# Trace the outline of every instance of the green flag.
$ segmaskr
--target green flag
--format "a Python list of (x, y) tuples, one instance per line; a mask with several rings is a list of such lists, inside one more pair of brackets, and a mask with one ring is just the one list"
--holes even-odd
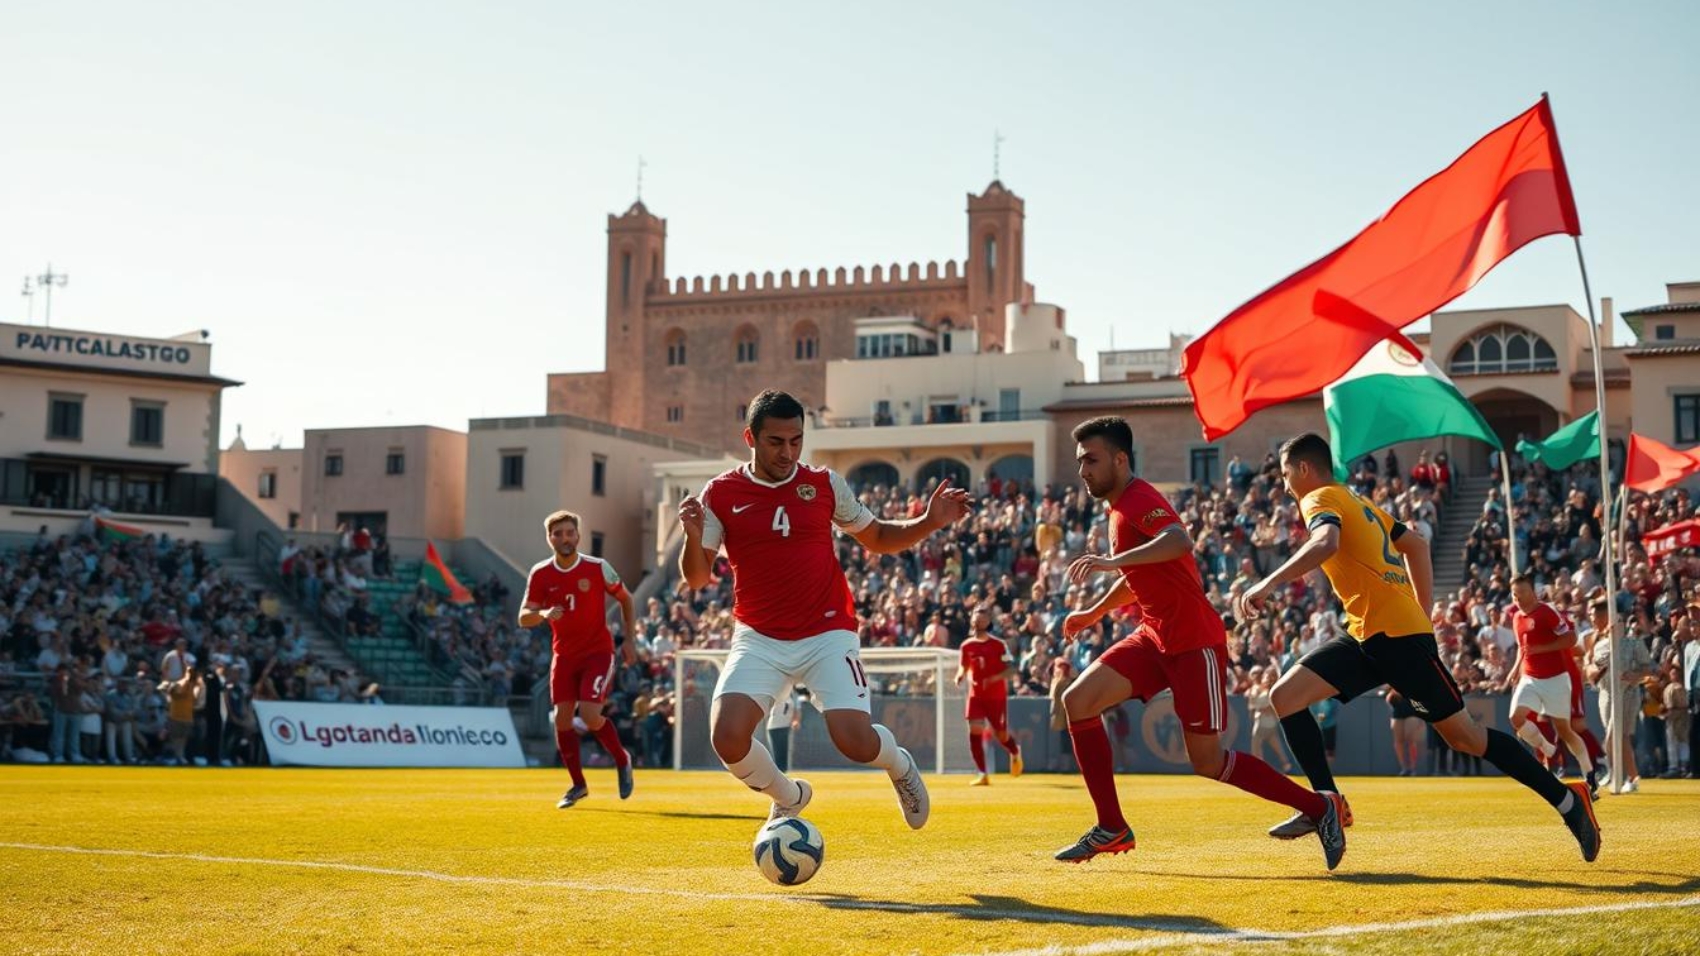
[(1474, 438), (1498, 448), (1502, 445), (1482, 415), (1431, 360), (1425, 358), (1400, 334), (1378, 343), (1338, 380), (1324, 389), (1323, 397), (1337, 475), (1344, 478), (1347, 464), (1366, 454), (1397, 443), (1446, 436)]
[(1582, 460), (1599, 457), (1598, 411), (1594, 411), (1579, 418), (1559, 430), (1542, 442), (1519, 441), (1515, 449), (1529, 462), (1541, 462), (1555, 470), (1563, 470)]

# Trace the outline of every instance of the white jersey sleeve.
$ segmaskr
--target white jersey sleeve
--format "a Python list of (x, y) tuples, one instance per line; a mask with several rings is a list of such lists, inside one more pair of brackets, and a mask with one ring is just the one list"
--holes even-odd
[(834, 523), (847, 532), (859, 532), (874, 523), (875, 517), (869, 508), (859, 500), (844, 478), (835, 471), (828, 471), (835, 498)]
[(601, 561), (602, 573), (605, 589), (610, 593), (614, 592), (623, 584), (621, 579), (611, 562), (605, 560)]
[(701, 541), (702, 547), (712, 552), (718, 552), (723, 542), (724, 536), (724, 525), (709, 505), (709, 489), (713, 486), (711, 481), (698, 496), (703, 503), (704, 517), (704, 525)]

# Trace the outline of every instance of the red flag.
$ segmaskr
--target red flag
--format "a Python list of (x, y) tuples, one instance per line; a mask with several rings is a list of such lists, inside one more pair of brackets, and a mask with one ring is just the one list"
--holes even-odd
[(1683, 452), (1641, 435), (1632, 433), (1629, 444), (1625, 472), (1625, 483), (1634, 490), (1651, 493), (1670, 487), (1690, 475), (1700, 471), (1700, 445)]
[(434, 590), (445, 595), (451, 604), (472, 604), (473, 598), (469, 591), (460, 583), (442, 560), (433, 543), (428, 541), (423, 565), (421, 569), (421, 580)]
[(1536, 106), (1484, 137), (1446, 169), (1425, 181), (1350, 241), (1235, 310), (1187, 348), (1183, 368), (1206, 439), (1212, 441), (1240, 426), (1256, 410), (1311, 395), (1339, 378), (1375, 344), (1467, 291), (1499, 262), (1533, 239), (1556, 233), (1582, 234), (1548, 103), (1544, 97)]

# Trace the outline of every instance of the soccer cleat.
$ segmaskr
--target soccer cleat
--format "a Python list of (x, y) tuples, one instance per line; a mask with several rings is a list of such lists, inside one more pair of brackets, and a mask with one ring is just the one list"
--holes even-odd
[(974, 787), (982, 787), (990, 785), (990, 780), (988, 774), (982, 772), (976, 774), (970, 782), (969, 786)]
[(1130, 827), (1117, 832), (1094, 825), (1075, 843), (1054, 853), (1054, 859), (1064, 862), (1081, 863), (1101, 854), (1119, 854), (1135, 849), (1136, 841), (1134, 833)]
[(632, 764), (629, 760), (624, 766), (616, 766), (619, 798), (623, 800), (629, 799), (634, 789), (634, 776)]
[[(1273, 838), (1285, 840), (1296, 839), (1316, 832), (1316, 822), (1304, 813), (1295, 813), (1294, 816), (1270, 829), (1267, 833)], [(1351, 808), (1343, 795), (1339, 795), (1343, 811), (1340, 822), (1343, 827), (1353, 826), (1353, 818)]]
[(1597, 800), (1600, 795), (1600, 790), (1599, 779), (1597, 775), (1594, 771), (1589, 771), (1585, 777), (1585, 783), (1592, 799)]
[(1569, 811), (1562, 814), (1565, 823), (1576, 838), (1585, 861), (1592, 862), (1597, 858), (1602, 841), (1601, 834), (1594, 812), (1592, 799), (1584, 783), (1567, 784), (1574, 797), (1573, 804)]
[(1639, 792), (1639, 777), (1631, 777), (1625, 781), (1620, 793), (1626, 794)]
[(1017, 750), (1009, 755), (1009, 775), (1012, 777), (1020, 777), (1024, 771), (1024, 763), (1021, 751)]
[(557, 804), (557, 809), (568, 809), (588, 796), (589, 792), (587, 786), (579, 785), (568, 790)]
[(785, 807), (775, 802), (772, 806), (768, 820), (769, 823), (782, 818), (797, 818), (812, 799), (812, 788), (807, 781), (800, 779), (793, 779), (799, 789), (800, 796), (796, 803)]
[(1316, 831), (1324, 851), (1327, 869), (1332, 872), (1338, 865), (1346, 852), (1346, 840), (1343, 830), (1342, 821), (1345, 814), (1345, 801), (1339, 794), (1325, 790), (1320, 794), (1326, 801), (1326, 808), (1323, 817), (1316, 822)]
[(923, 827), (927, 821), (930, 813), (930, 798), (917, 763), (906, 748), (899, 748), (899, 752), (905, 757), (910, 765), (908, 771), (899, 777), (891, 779), (906, 821), (911, 828), (917, 830)]

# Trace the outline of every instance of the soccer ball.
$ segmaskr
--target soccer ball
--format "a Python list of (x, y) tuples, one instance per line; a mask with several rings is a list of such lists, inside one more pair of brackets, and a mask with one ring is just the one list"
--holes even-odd
[(811, 822), (798, 818), (780, 818), (765, 824), (757, 833), (753, 846), (754, 861), (761, 874), (776, 885), (792, 886), (807, 882), (817, 871), (824, 859), (824, 843), (820, 832)]

